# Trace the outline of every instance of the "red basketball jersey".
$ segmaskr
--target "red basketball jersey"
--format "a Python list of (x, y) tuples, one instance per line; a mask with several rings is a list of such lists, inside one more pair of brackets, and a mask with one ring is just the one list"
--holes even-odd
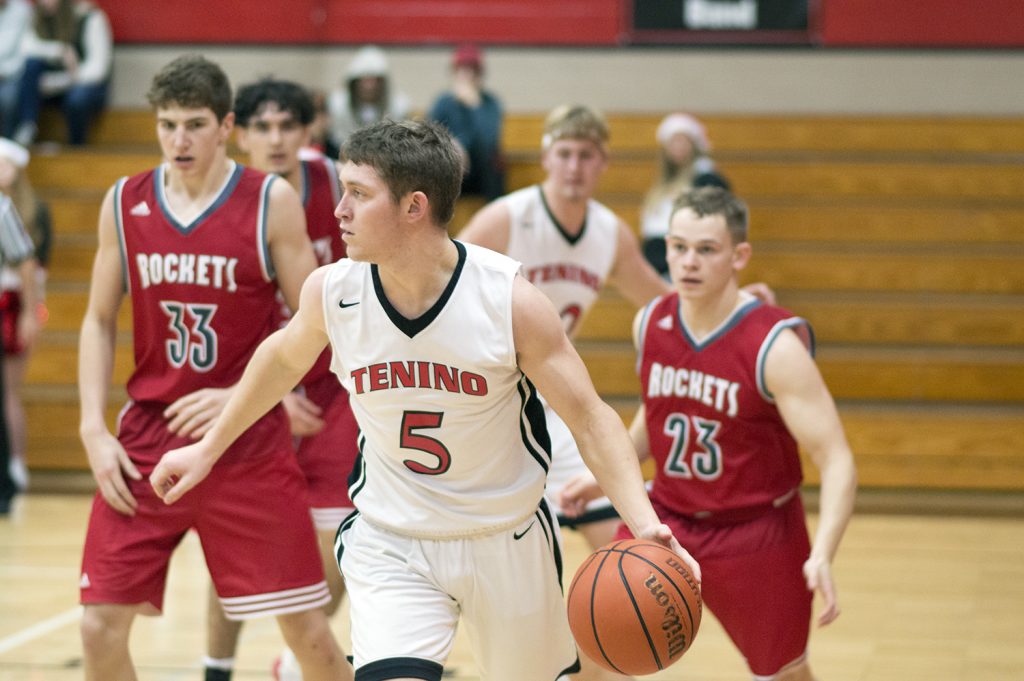
[(764, 383), (764, 358), (775, 339), (787, 328), (793, 328), (813, 349), (813, 337), (808, 323), (787, 311), (753, 299), (740, 307), (710, 335), (699, 344), (688, 331), (680, 314), (678, 294), (672, 293), (652, 301), (643, 312), (640, 331), (639, 373), (651, 453), (658, 466), (651, 497), (666, 507), (685, 516), (702, 515), (770, 503), (801, 484), (802, 474), (797, 445), (786, 427)]
[(336, 167), (333, 161), (325, 156), (310, 160), (303, 160), (300, 165), (303, 176), (303, 192), (302, 201), (305, 211), (308, 235), (312, 242), (319, 266), (331, 263), (346, 256), (346, 247), (341, 238), (341, 232), (338, 219), (334, 216), (335, 209), (340, 200), (340, 187)]
[[(201, 215), (187, 225), (181, 224), (169, 210), (163, 190), (164, 167), (117, 181), (115, 192), (115, 212), (128, 294), (132, 302), (135, 368), (127, 384), (128, 395), (136, 402), (169, 403), (200, 388), (230, 386), (237, 382), (256, 346), (276, 328), (276, 283), (266, 237), (266, 211), (271, 177), (236, 164), (219, 195)], [(278, 426), (257, 423), (235, 444), (234, 449), (256, 431), (262, 431), (263, 447), (273, 447), (274, 441), (270, 436)], [(272, 412), (265, 420), (283, 424), (283, 413)]]
[[(333, 215), (340, 198), (340, 187), (336, 168), (333, 161), (325, 156), (312, 160), (303, 160), (300, 167), (303, 175), (303, 192), (302, 201), (305, 212), (308, 233), (319, 265), (328, 265), (346, 256), (346, 247), (342, 240), (338, 219)], [(327, 348), (301, 382), (307, 389), (307, 395), (323, 408), (332, 399), (335, 388), (340, 393), (342, 389), (339, 382), (321, 380), (331, 374), (330, 369), (331, 350)], [(284, 307), (285, 318), (282, 323), (287, 320), (288, 310)]]

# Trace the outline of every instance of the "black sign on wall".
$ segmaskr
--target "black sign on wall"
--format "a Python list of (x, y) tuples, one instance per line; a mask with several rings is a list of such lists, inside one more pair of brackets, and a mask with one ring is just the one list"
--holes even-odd
[(684, 42), (740, 44), (785, 43), (809, 43), (815, 0), (633, 0), (633, 28), (632, 37), (634, 42), (662, 42), (669, 43)]

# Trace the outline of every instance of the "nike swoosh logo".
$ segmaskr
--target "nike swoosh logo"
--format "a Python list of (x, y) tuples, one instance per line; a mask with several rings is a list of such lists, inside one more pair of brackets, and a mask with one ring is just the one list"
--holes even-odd
[(359, 301), (358, 301), (347, 303), (342, 299), (339, 303), (339, 307), (343, 309), (346, 308), (359, 304)]
[(533, 521), (527, 528), (520, 533), (513, 533), (513, 539), (518, 541), (529, 532), (529, 530), (534, 526), (535, 521)]

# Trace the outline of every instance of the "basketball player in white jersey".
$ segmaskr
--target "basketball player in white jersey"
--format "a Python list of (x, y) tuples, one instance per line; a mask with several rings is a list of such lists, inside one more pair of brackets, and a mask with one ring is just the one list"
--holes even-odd
[(628, 434), (617, 414), (599, 398), (550, 301), (519, 274), (519, 263), (497, 253), (451, 240), (446, 234), (461, 181), (461, 159), (451, 136), (435, 122), (383, 122), (354, 133), (346, 143), (341, 180), (344, 193), (336, 211), (350, 257), (317, 270), (305, 283), (298, 310), (286, 327), (261, 344), (216, 425), (197, 443), (166, 453), (151, 478), (153, 488), (171, 504), (201, 480), (237, 435), (288, 393), (329, 343), (333, 352), (332, 369), (349, 391), (360, 426), (360, 458), (349, 484), (356, 512), (341, 525), (336, 546), (351, 600), (355, 678), (440, 680), (460, 618), (465, 622), (482, 680), (550, 679), (578, 670), (577, 653), (568, 628), (561, 588), (558, 528), (542, 496), (551, 453), (537, 389), (566, 422), (587, 463), (633, 533), (673, 547), (699, 577), (699, 567), (660, 522), (649, 503)]
[[(523, 275), (552, 301), (571, 339), (575, 335), (584, 316), (596, 302), (605, 282), (614, 286), (622, 296), (638, 308), (671, 290), (670, 285), (648, 264), (630, 227), (607, 207), (594, 199), (599, 181), (608, 164), (609, 128), (601, 113), (584, 105), (562, 105), (553, 110), (545, 120), (541, 161), (547, 176), (541, 184), (516, 191), (482, 208), (458, 235), (460, 241), (478, 244), (507, 255), (523, 263)], [(568, 482), (587, 471), (568, 429), (550, 409), (545, 412), (552, 441), (553, 464), (548, 479), (547, 497), (560, 522), (580, 531), (595, 549), (611, 541), (619, 524), (607, 497), (590, 502), (582, 516), (569, 518), (562, 514), (558, 501), (559, 493)], [(756, 295), (770, 299), (773, 292), (761, 283), (750, 287)]]

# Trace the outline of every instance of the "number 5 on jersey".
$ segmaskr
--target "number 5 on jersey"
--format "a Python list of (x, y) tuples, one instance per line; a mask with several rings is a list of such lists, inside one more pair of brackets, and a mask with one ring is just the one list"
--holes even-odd
[(437, 464), (432, 467), (412, 459), (406, 459), (402, 462), (411, 470), (417, 473), (428, 475), (439, 475), (444, 473), (450, 468), (451, 462), (450, 452), (443, 443), (432, 437), (414, 432), (422, 429), (439, 428), (443, 419), (443, 412), (404, 411), (402, 419), (400, 438), (400, 444), (402, 448), (421, 451), (437, 458)]

